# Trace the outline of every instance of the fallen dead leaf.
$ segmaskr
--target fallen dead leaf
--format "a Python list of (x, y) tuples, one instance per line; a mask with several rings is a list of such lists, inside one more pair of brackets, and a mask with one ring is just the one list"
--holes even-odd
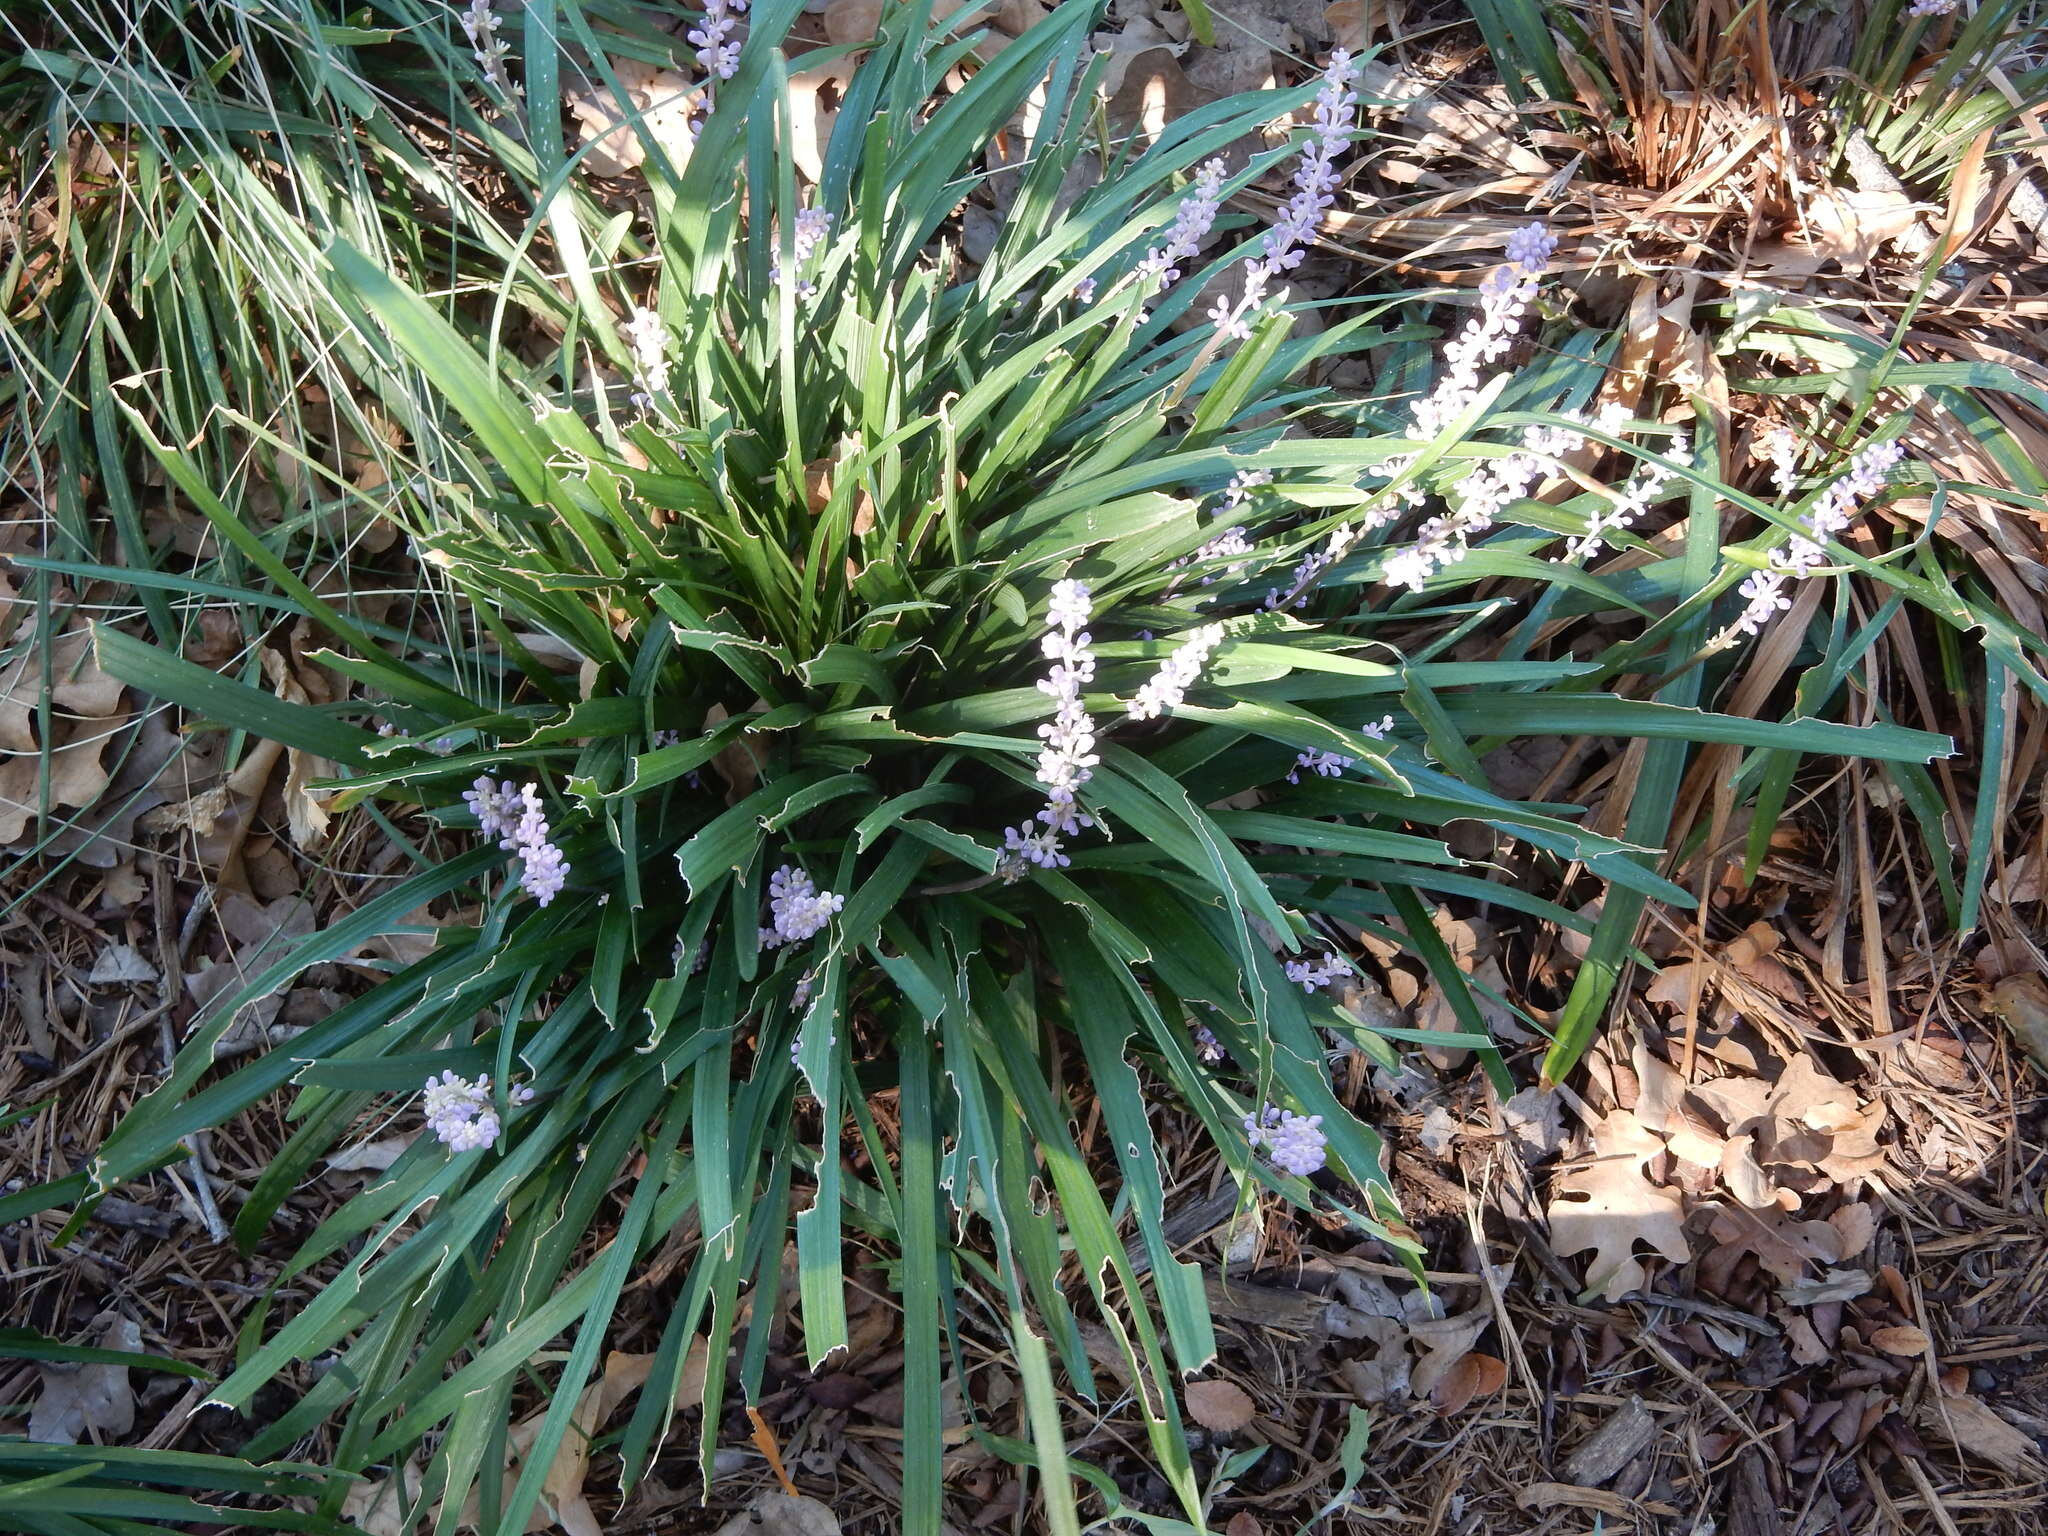
[(1168, 124), (1216, 98), (1191, 82), (1172, 50), (1155, 47), (1128, 59), (1121, 86), (1107, 103), (1108, 120), (1116, 130), (1141, 132), (1147, 140), (1156, 139)]
[(1709, 1236), (1724, 1249), (1753, 1252), (1764, 1269), (1788, 1285), (1798, 1282), (1809, 1263), (1823, 1265), (1841, 1262), (1841, 1234), (1828, 1222), (1796, 1220), (1776, 1206), (1758, 1208), (1723, 1206), (1716, 1210), (1709, 1228)]
[(1461, 1412), (1473, 1402), (1499, 1391), (1507, 1382), (1508, 1372), (1505, 1362), (1488, 1354), (1474, 1352), (1465, 1354), (1442, 1376), (1430, 1393), (1431, 1402), (1444, 1416), (1453, 1416)]
[(1886, 1354), (1901, 1357), (1919, 1357), (1924, 1355), (1930, 1347), (1931, 1341), (1927, 1333), (1918, 1327), (1907, 1325), (1881, 1327), (1871, 1332), (1868, 1341), (1873, 1347)]
[(744, 1511), (718, 1529), (716, 1536), (839, 1536), (842, 1527), (829, 1507), (814, 1499), (771, 1491), (756, 1496)]
[(419, 1460), (415, 1457), (407, 1460), (394, 1477), (355, 1483), (346, 1491), (340, 1517), (369, 1536), (410, 1536), (422, 1513), (420, 1498), (423, 1476)]
[[(108, 1364), (71, 1364), (51, 1362), (40, 1367), (44, 1387), (31, 1412), (27, 1439), (39, 1444), (79, 1444), (83, 1438), (94, 1444), (117, 1442), (132, 1430), (135, 1420), (135, 1398), (127, 1366)], [(102, 1314), (103, 1329), (97, 1347), (128, 1352), (140, 1352), (143, 1338), (138, 1322), (115, 1314)]]
[[(0, 670), (0, 846), (14, 843), (24, 835), (31, 820), (47, 811), (89, 807), (107, 787), (111, 778), (102, 757), (130, 717), (121, 707), (122, 684), (100, 669), (91, 654), (91, 633), (82, 627), (59, 634), (51, 643), (42, 643), (32, 623), (21, 626), (18, 655)], [(49, 740), (42, 740), (41, 706), (47, 701)], [(45, 667), (50, 681), (45, 700)]]
[(874, 39), (878, 32), (883, 8), (882, 0), (833, 0), (824, 8), (823, 23), (828, 40), (836, 46), (850, 46), (866, 44)]
[(108, 946), (97, 958), (87, 978), (88, 985), (138, 984), (154, 982), (160, 977), (158, 970), (131, 945), (117, 944)]
[[(210, 1023), (220, 1006), (288, 954), (296, 940), (312, 932), (317, 921), (311, 904), (298, 896), (262, 904), (233, 891), (220, 897), (217, 909), (220, 925), (230, 941), (230, 958), (221, 962), (206, 962), (184, 977), (185, 988), (197, 1006), (191, 1028), (195, 1031)], [(243, 1004), (213, 1049), (216, 1060), (246, 1053), (301, 1031), (296, 1027), (282, 1026), (272, 1030), (287, 997), (280, 989)]]
[(647, 148), (626, 118), (640, 112), (640, 126), (679, 171), (687, 163), (693, 142), (690, 125), (698, 90), (685, 75), (625, 57), (608, 60), (625, 95), (624, 106), (611, 88), (600, 83), (567, 92), (564, 103), (577, 121), (579, 143), (593, 146), (585, 156), (585, 166), (597, 176), (619, 176), (644, 165)]
[(1234, 1383), (1222, 1380), (1207, 1380), (1188, 1383), (1184, 1395), (1189, 1414), (1203, 1427), (1221, 1433), (1234, 1433), (1246, 1427), (1254, 1416), (1255, 1406), (1251, 1398)]
[(1790, 1355), (1795, 1363), (1804, 1366), (1817, 1365), (1829, 1359), (1830, 1353), (1809, 1320), (1798, 1312), (1785, 1311), (1778, 1314), (1778, 1319), (1784, 1328)]
[(1633, 1250), (1641, 1241), (1675, 1264), (1687, 1261), (1692, 1255), (1683, 1231), (1683, 1204), (1679, 1194), (1651, 1183), (1643, 1171), (1648, 1159), (1665, 1150), (1663, 1141), (1644, 1129), (1631, 1113), (1618, 1110), (1600, 1118), (1590, 1128), (1595, 1160), (1560, 1176), (1546, 1214), (1551, 1227), (1553, 1250), (1562, 1257), (1592, 1251), (1586, 1286), (1611, 1303), (1641, 1288), (1648, 1274)]
[(1579, 1508), (1592, 1510), (1617, 1519), (1630, 1519), (1636, 1512), (1627, 1499), (1607, 1490), (1560, 1483), (1543, 1482), (1531, 1484), (1515, 1495), (1517, 1507), (1526, 1511), (1547, 1511), (1560, 1508)]
[(371, 1171), (378, 1172), (386, 1170), (412, 1145), (417, 1133), (363, 1142), (336, 1152), (324, 1161), (328, 1171), (345, 1172)]
[(1877, 1221), (1876, 1213), (1868, 1202), (1858, 1201), (1841, 1207), (1828, 1217), (1829, 1224), (1835, 1228), (1840, 1238), (1839, 1260), (1844, 1262), (1854, 1259), (1863, 1253), (1875, 1236)]
[(1824, 186), (1808, 202), (1805, 222), (1811, 231), (1814, 253), (1837, 262), (1851, 276), (1862, 274), (1883, 246), (1915, 230), (1922, 212), (1936, 211), (1914, 203), (1899, 190), (1852, 191)]
[(1325, 8), (1324, 17), (1336, 46), (1355, 52), (1365, 50), (1385, 24), (1383, 0), (1335, 0)]
[(2044, 1072), (2048, 1072), (2048, 982), (2038, 975), (2020, 973), (2005, 977), (1993, 989), (1988, 1003), (1989, 1011), (2001, 1019), (2030, 1060)]

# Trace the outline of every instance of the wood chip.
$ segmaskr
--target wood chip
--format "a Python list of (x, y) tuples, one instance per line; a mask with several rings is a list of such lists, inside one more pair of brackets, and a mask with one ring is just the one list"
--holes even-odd
[(1639, 1397), (1631, 1397), (1625, 1406), (1612, 1415), (1569, 1456), (1562, 1469), (1569, 1483), (1586, 1487), (1602, 1487), (1645, 1452), (1657, 1437), (1658, 1427)]
[(2048, 1476), (2048, 1465), (2039, 1456), (2033, 1438), (2001, 1417), (1984, 1400), (1968, 1395), (1923, 1401), (1918, 1418), (1919, 1427), (2014, 1478), (2030, 1480)]

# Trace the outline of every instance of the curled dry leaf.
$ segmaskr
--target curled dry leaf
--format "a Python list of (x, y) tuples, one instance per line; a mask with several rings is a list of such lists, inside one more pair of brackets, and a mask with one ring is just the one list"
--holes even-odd
[(1459, 1414), (1473, 1402), (1499, 1391), (1507, 1382), (1508, 1368), (1504, 1362), (1491, 1355), (1475, 1352), (1463, 1355), (1435, 1385), (1430, 1394), (1432, 1404), (1445, 1416)]
[(1255, 1407), (1251, 1398), (1234, 1383), (1222, 1380), (1207, 1380), (1188, 1383), (1184, 1394), (1189, 1415), (1205, 1428), (1221, 1433), (1234, 1433), (1246, 1427), (1254, 1417)]
[[(310, 786), (316, 780), (331, 779), (338, 773), (334, 762), (296, 748), (286, 748), (287, 775), (283, 793), (287, 818), (294, 844), (308, 850), (318, 849), (324, 842), (331, 817), (322, 803), (332, 791), (314, 791)], [(278, 651), (266, 648), (261, 657), (264, 673), (279, 698), (287, 702), (303, 705), (331, 702), (324, 698), (315, 698), (307, 685)]]
[(2038, 975), (2017, 973), (2003, 979), (1993, 988), (1988, 1005), (1990, 1011), (2002, 1020), (2028, 1058), (2041, 1070), (2048, 1073), (2048, 982)]
[(1561, 1257), (1592, 1251), (1587, 1277), (1587, 1290), (1598, 1291), (1610, 1304), (1641, 1288), (1648, 1276), (1634, 1249), (1639, 1240), (1675, 1264), (1692, 1257), (1683, 1230), (1683, 1205), (1678, 1194), (1651, 1183), (1643, 1171), (1648, 1159), (1665, 1149), (1662, 1140), (1645, 1130), (1630, 1112), (1616, 1111), (1600, 1118), (1591, 1128), (1594, 1160), (1561, 1176), (1547, 1211), (1554, 1249)]
[[(82, 1439), (97, 1444), (117, 1441), (133, 1429), (135, 1418), (135, 1399), (127, 1366), (108, 1364), (71, 1364), (52, 1362), (42, 1366), (43, 1388), (31, 1412), (27, 1439), (40, 1444), (79, 1444)], [(143, 1343), (139, 1324), (129, 1318), (108, 1314), (98, 1347), (138, 1353)]]

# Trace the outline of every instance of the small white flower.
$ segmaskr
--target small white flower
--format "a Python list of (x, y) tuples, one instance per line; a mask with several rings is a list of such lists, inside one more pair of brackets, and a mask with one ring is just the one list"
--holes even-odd
[(1776, 614), (1789, 608), (1792, 602), (1784, 590), (1789, 579), (1808, 579), (1829, 560), (1824, 543), (1844, 532), (1853, 521), (1860, 503), (1882, 490), (1885, 474), (1903, 460), (1904, 448), (1898, 441), (1869, 444), (1852, 457), (1842, 474), (1819, 494), (1784, 549), (1773, 553), (1770, 568), (1752, 572), (1737, 590), (1747, 604), (1730, 627), (1710, 643), (1708, 650), (1721, 650), (1740, 637), (1757, 635)]
[[(1659, 464), (1645, 462), (1638, 465), (1614, 503), (1605, 509), (1596, 511), (1584, 532), (1571, 538), (1562, 554), (1553, 557), (1554, 562), (1576, 561), (1599, 553), (1613, 530), (1629, 528), (1659, 495), (1671, 477), (1671, 472)], [(1682, 460), (1690, 455), (1690, 438), (1681, 432), (1674, 439), (1668, 451), (1672, 458)]]
[(648, 396), (658, 396), (668, 390), (671, 367), (668, 356), (671, 339), (658, 312), (643, 306), (635, 308), (630, 319), (622, 328), (622, 334), (633, 350), (639, 391)]
[[(828, 211), (807, 207), (796, 212), (792, 234), (792, 266), (800, 274), (814, 253), (828, 239), (835, 216)], [(797, 298), (805, 300), (815, 296), (817, 288), (815, 283), (800, 278), (795, 290)], [(779, 247), (771, 263), (770, 280), (780, 287), (784, 281)]]
[(1198, 629), (1172, 653), (1158, 671), (1126, 705), (1127, 717), (1139, 720), (1155, 719), (1184, 702), (1187, 689), (1197, 681), (1211, 654), (1222, 641), (1224, 632), (1222, 624), (1209, 624)]
[(1287, 960), (1284, 968), (1289, 979), (1302, 987), (1305, 992), (1313, 995), (1340, 978), (1352, 974), (1353, 968), (1349, 961), (1340, 955), (1332, 953), (1320, 957)]

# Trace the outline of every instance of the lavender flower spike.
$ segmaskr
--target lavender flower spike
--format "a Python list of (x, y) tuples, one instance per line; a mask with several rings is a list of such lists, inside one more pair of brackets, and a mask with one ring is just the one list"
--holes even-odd
[(1747, 606), (1728, 629), (1708, 644), (1709, 652), (1724, 649), (1740, 637), (1757, 635), (1776, 614), (1792, 606), (1785, 590), (1789, 580), (1810, 578), (1829, 559), (1823, 543), (1845, 531), (1853, 521), (1860, 503), (1882, 490), (1884, 475), (1904, 458), (1904, 448), (1898, 441), (1868, 444), (1850, 459), (1844, 472), (1818, 495), (1785, 548), (1772, 554), (1770, 567), (1750, 573), (1738, 590)]
[(721, 80), (729, 80), (737, 71), (741, 43), (730, 36), (737, 24), (736, 15), (747, 8), (747, 0), (706, 0), (703, 22), (687, 31), (686, 38), (695, 48), (697, 62), (707, 73)]
[(1208, 316), (1227, 339), (1244, 340), (1251, 334), (1247, 316), (1262, 303), (1273, 277), (1298, 267), (1305, 255), (1305, 246), (1334, 202), (1340, 178), (1334, 164), (1355, 133), (1357, 96), (1353, 88), (1360, 69), (1348, 50), (1338, 48), (1330, 57), (1316, 101), (1314, 133), (1304, 146), (1293, 178), (1295, 190), (1262, 240), (1260, 253), (1247, 267), (1245, 290), (1235, 304), (1219, 296)]
[(1042, 642), (1043, 652), (1054, 665), (1036, 687), (1055, 702), (1055, 719), (1038, 729), (1045, 746), (1039, 757), (1036, 776), (1047, 788), (1054, 804), (1073, 802), (1076, 792), (1087, 783), (1099, 758), (1094, 752), (1095, 736), (1082, 701), (1082, 686), (1094, 679), (1095, 667), (1091, 636), (1084, 631), (1092, 606), (1088, 588), (1076, 580), (1062, 580), (1053, 587), (1046, 617), (1050, 630)]
[(787, 863), (774, 872), (770, 880), (770, 925), (759, 930), (761, 948), (770, 949), (807, 940), (827, 926), (833, 916), (843, 909), (845, 897), (828, 891), (818, 891), (809, 874)]
[(500, 846), (521, 860), (521, 887), (544, 908), (564, 889), (570, 866), (551, 839), (551, 831), (536, 784), (530, 783), (521, 788), (516, 799), (506, 810), (517, 813), (501, 822), (504, 834)]
[(1215, 158), (1204, 163), (1197, 172), (1188, 195), (1181, 200), (1177, 214), (1164, 243), (1150, 250), (1136, 268), (1137, 279), (1155, 293), (1162, 292), (1181, 276), (1180, 263), (1197, 255), (1219, 209), (1226, 168), (1223, 159)]
[(1443, 350), (1444, 373), (1431, 392), (1412, 407), (1407, 437), (1426, 443), (1470, 407), (1482, 388), (1482, 369), (1502, 356), (1511, 346), (1556, 246), (1556, 238), (1539, 222), (1516, 229), (1506, 244), (1507, 263), (1494, 270), (1481, 284), (1479, 311)]
[(1092, 596), (1086, 584), (1067, 578), (1055, 583), (1049, 596), (1042, 650), (1052, 665), (1035, 687), (1055, 702), (1054, 720), (1037, 728), (1043, 743), (1034, 776), (1048, 791), (1047, 803), (1034, 815), (1042, 830), (1028, 822), (1004, 829), (1004, 851), (996, 870), (1007, 882), (1019, 879), (1031, 868), (1059, 869), (1072, 862), (1061, 850), (1061, 837), (1094, 825), (1093, 819), (1081, 811), (1076, 798), (1099, 762), (1095, 735), (1081, 689), (1096, 676), (1091, 636), (1084, 630), (1092, 615)]
[(427, 1130), (454, 1152), (487, 1149), (496, 1143), (501, 1131), (501, 1123), (491, 1100), (489, 1075), (480, 1076), (473, 1084), (450, 1070), (436, 1078), (431, 1075), (425, 1083), (423, 1108)]
[(1225, 637), (1222, 624), (1209, 624), (1199, 628), (1171, 654), (1158, 671), (1126, 706), (1128, 718), (1140, 720), (1155, 719), (1184, 702), (1187, 689), (1197, 681), (1211, 654)]
[(1303, 1116), (1267, 1103), (1258, 1115), (1244, 1117), (1243, 1123), (1251, 1148), (1256, 1152), (1263, 1146), (1270, 1161), (1283, 1172), (1304, 1178), (1325, 1166), (1327, 1138), (1319, 1129), (1322, 1117), (1318, 1115)]
[[(800, 273), (813, 254), (829, 237), (835, 215), (822, 209), (807, 207), (796, 212), (792, 232), (792, 266)], [(817, 289), (815, 282), (799, 279), (795, 290), (797, 298), (806, 300), (815, 296)], [(770, 279), (777, 286), (783, 286), (784, 277), (779, 249), (771, 264)]]

